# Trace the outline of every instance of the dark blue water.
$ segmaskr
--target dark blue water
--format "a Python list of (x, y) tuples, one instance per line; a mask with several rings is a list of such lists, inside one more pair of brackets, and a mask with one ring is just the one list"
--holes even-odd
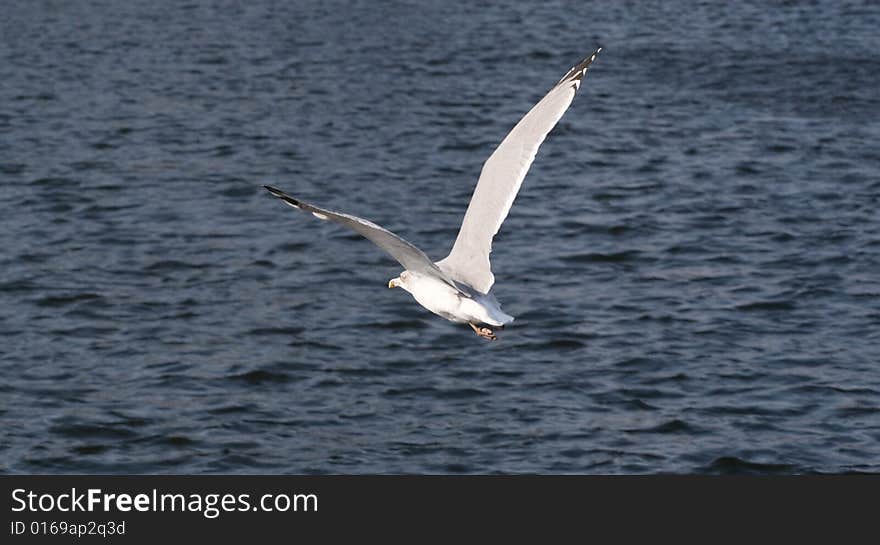
[[(880, 471), (880, 7), (871, 2), (753, 3), (463, 2), (14, 2), (4, 9), (0, 48), (0, 472), (344, 473), (435, 472), (691, 473)], [(420, 308), (406, 293), (384, 287), (400, 269), (365, 240), (282, 205), (259, 187), (268, 182), (316, 204), (365, 216), (407, 237), (437, 260), (449, 250), (482, 163), (515, 122), (568, 68), (599, 45), (605, 48), (568, 113), (541, 150), (494, 248), (495, 293), (516, 322), (493, 344)]]

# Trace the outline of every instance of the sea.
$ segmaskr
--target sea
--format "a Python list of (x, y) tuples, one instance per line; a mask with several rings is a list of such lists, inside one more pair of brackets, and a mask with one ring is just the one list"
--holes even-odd
[[(880, 470), (880, 4), (868, 1), (613, 2), (585, 1), (206, 1), (14, 0), (4, 4), (0, 42), (0, 473), (101, 474), (740, 474), (860, 473)], [(386, 288), (402, 267), (356, 233), (285, 206), (261, 187), (271, 184), (306, 202), (363, 217), (394, 231), (439, 260), (449, 252), (483, 163), (519, 119), (574, 65), (603, 46), (567, 113), (541, 148), (494, 243), (494, 294), (515, 320), (492, 343), (421, 308), (405, 291)]]

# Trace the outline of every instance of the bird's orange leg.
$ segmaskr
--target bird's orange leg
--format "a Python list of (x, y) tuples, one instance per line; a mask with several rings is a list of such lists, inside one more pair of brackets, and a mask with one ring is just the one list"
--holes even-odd
[(492, 332), (492, 330), (486, 327), (480, 327), (474, 324), (469, 322), (470, 326), (477, 335), (490, 340), (497, 340), (497, 336)]

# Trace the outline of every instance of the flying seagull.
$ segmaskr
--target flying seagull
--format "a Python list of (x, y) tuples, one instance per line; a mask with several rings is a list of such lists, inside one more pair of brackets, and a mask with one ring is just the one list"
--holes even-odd
[(294, 207), (312, 214), (319, 219), (336, 222), (355, 231), (375, 244), (400, 263), (406, 269), (388, 282), (388, 288), (400, 287), (410, 293), (418, 303), (430, 311), (450, 321), (469, 324), (476, 334), (495, 341), (496, 336), (490, 327), (501, 327), (513, 321), (513, 317), (503, 312), (497, 300), (490, 292), (495, 280), (490, 265), (489, 257), (493, 239), (507, 215), (540, 145), (569, 107), (589, 67), (602, 48), (598, 48), (594, 53), (569, 70), (553, 87), (514, 127), (484, 164), (476, 187), (450, 255), (435, 263), (420, 249), (396, 234), (370, 221), (348, 214), (327, 210), (299, 200), (271, 186), (263, 186), (274, 196)]

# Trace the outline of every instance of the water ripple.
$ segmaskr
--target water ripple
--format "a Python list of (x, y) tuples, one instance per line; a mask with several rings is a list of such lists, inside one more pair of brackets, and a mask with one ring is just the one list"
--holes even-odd
[[(113, 4), (113, 9), (83, 9), (79, 2), (56, 2), (50, 19), (39, 2), (5, 11), (0, 57), (0, 198), (3, 208), (0, 261), (1, 472), (76, 473), (816, 473), (880, 471), (880, 344), (879, 125), (877, 87), (880, 7), (864, 2), (856, 17), (830, 0), (809, 3), (574, 3), (396, 3), (381, 11), (368, 2), (329, 10), (323, 2), (249, 2), (240, 11), (161, 0)], [(406, 293), (385, 287), (401, 268), (358, 236), (279, 205), (260, 186), (274, 184), (310, 202), (368, 217), (411, 240), (436, 259), (448, 252), (483, 163), (515, 122), (567, 67), (599, 44), (606, 47), (562, 121), (544, 143), (493, 248), (494, 293), (515, 320), (492, 344), (419, 308)]]

